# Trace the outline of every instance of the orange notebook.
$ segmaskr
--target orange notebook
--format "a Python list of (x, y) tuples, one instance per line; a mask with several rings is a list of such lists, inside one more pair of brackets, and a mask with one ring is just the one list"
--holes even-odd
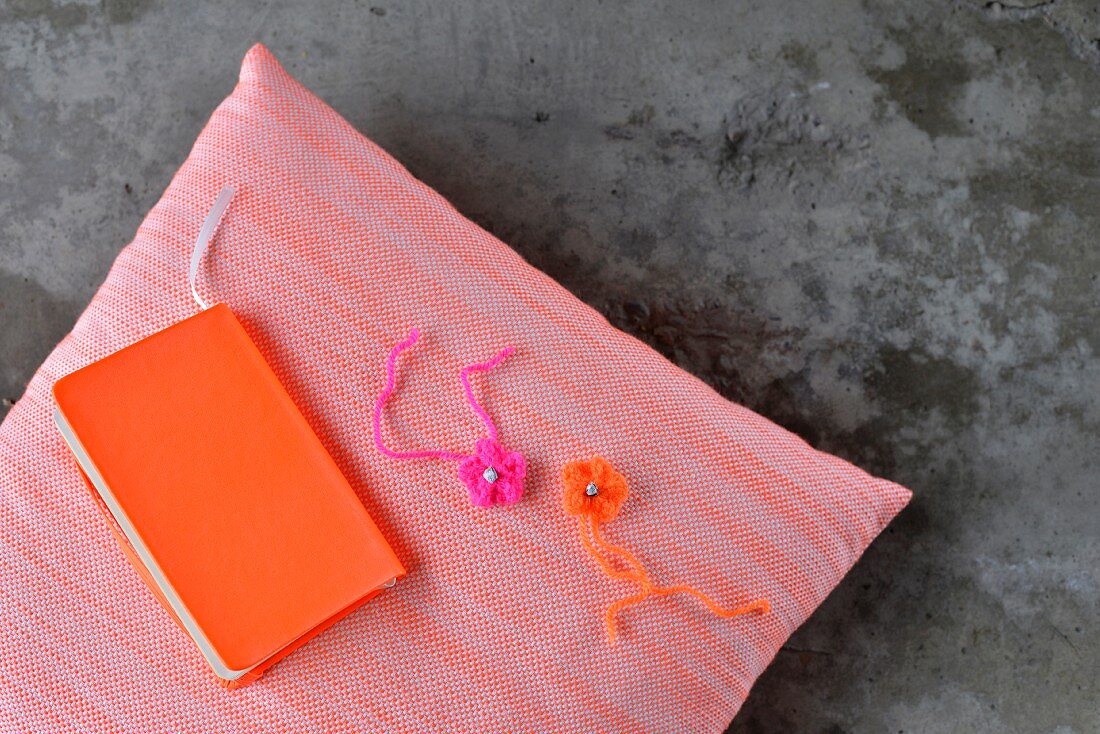
[(123, 549), (158, 599), (189, 635), (225, 686), (234, 688), (256, 679), (266, 668), (403, 576), (404, 569), (338, 468), (229, 308), (220, 303), (57, 381), (55, 418)]

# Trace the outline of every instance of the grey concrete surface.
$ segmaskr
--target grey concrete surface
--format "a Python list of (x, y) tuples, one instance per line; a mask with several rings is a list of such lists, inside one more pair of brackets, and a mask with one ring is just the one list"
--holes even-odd
[(264, 40), (297, 76), (469, 215), (611, 318), (720, 390), (829, 450), (914, 489), (915, 500), (765, 672), (730, 732), (1100, 733), (1100, 530), (1097, 471), (1100, 466), (1100, 28), (1095, 3), (1026, 0), (897, 3), (877, 0), (698, 2), (283, 2), (214, 4), (0, 0), (0, 396), (15, 401), (35, 367), (68, 329), (183, 157), (210, 111), (231, 88), (240, 58), (254, 40)]

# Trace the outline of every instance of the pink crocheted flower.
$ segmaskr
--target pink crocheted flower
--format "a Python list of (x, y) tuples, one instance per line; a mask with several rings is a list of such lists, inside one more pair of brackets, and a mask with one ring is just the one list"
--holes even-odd
[(477, 506), (488, 507), (497, 504), (512, 504), (522, 497), (526, 472), (526, 462), (520, 453), (507, 450), (496, 440), (487, 438), (477, 441), (475, 455), (464, 458), (458, 467), (458, 476), (469, 490), (471, 502)]
[(498, 433), (494, 422), (475, 397), (469, 379), (471, 373), (489, 371), (515, 351), (515, 347), (507, 346), (489, 361), (468, 365), (461, 370), (460, 379), (468, 403), (484, 424), (488, 437), (477, 442), (474, 455), (442, 450), (393, 451), (384, 444), (381, 433), (382, 412), (386, 401), (396, 387), (396, 361), (401, 352), (410, 347), (419, 339), (419, 331), (413, 328), (406, 340), (393, 347), (386, 364), (386, 383), (375, 404), (373, 419), (374, 441), (377, 449), (390, 458), (403, 460), (431, 458), (459, 462), (458, 475), (468, 489), (472, 504), (482, 507), (488, 507), (498, 504), (509, 505), (519, 500), (523, 493), (526, 465), (522, 455), (505, 449), (497, 440)]

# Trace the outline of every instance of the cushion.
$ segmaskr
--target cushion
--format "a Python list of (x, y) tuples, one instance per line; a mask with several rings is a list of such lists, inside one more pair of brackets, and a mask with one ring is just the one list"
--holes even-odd
[[(740, 708), (755, 678), (909, 498), (909, 491), (815, 450), (790, 433), (720, 395), (623, 332), (458, 212), (287, 74), (266, 49), (250, 50), (233, 93), (216, 109), (186, 160), (73, 329), (42, 366), (0, 429), (0, 720), (4, 730), (217, 731), (722, 731)], [(208, 209), (224, 184), (238, 190), (200, 272), (199, 291), (232, 307), (409, 569), (408, 578), (275, 666), (257, 683), (233, 692), (220, 687), (187, 637), (171, 622), (117, 548), (51, 420), (51, 386), (59, 377), (195, 313), (186, 277), (191, 247)], [(601, 531), (605, 542), (630, 551), (655, 585), (687, 584), (724, 607), (764, 599), (768, 611), (723, 619), (687, 593), (650, 599), (621, 610), (614, 644), (605, 631), (605, 611), (637, 589), (631, 578), (606, 576), (578, 535), (576, 520), (562, 508), (562, 467), (598, 456), (622, 475), (630, 495)], [(397, 388), (386, 404), (382, 430), (393, 449), (443, 449), (468, 453), (485, 432), (456, 375), (512, 345), (509, 359), (470, 379), (503, 444), (526, 460), (525, 494), (518, 503), (485, 508), (473, 505), (452, 464), (436, 460), (395, 460), (374, 448), (371, 423), (373, 406), (386, 381), (386, 355), (416, 326), (422, 338), (400, 358)]]

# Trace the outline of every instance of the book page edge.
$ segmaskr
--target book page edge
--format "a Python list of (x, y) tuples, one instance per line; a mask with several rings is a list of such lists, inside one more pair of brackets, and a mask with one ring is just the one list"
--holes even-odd
[(264, 662), (243, 670), (232, 670), (225, 665), (155, 561), (84, 448), (59, 407), (56, 406), (53, 417), (60, 433), (79, 464), (112, 514), (136, 553), (157, 584), (160, 591), (209, 665), (218, 677), (233, 682)]

